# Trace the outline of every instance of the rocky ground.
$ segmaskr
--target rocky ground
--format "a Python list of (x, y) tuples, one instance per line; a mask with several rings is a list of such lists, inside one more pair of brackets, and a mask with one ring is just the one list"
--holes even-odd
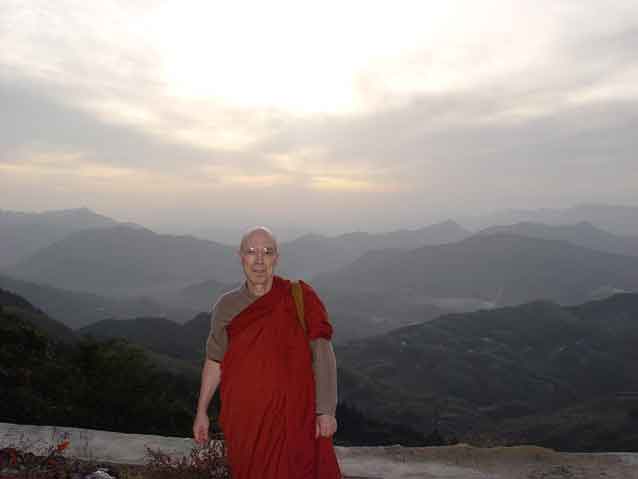
[[(609, 479), (638, 479), (638, 453), (614, 453), (598, 454), (560, 453), (539, 447), (527, 446), (500, 448), (478, 448), (465, 445), (443, 447), (411, 448), (398, 447), (336, 448), (344, 476), (352, 478), (399, 479), (417, 478), (432, 479)], [(188, 438), (176, 438), (146, 435), (127, 434), (71, 428), (60, 428), (44, 426), (29, 426), (0, 423), (0, 447), (14, 447), (24, 450), (49, 451), (68, 440), (63, 455), (80, 459), (126, 464), (144, 464), (148, 462), (148, 449), (164, 451), (174, 457), (188, 456), (193, 448), (193, 442)]]

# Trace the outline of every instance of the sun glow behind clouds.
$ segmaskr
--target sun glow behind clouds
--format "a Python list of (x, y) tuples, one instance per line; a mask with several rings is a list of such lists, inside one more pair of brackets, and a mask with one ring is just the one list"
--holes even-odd
[[(297, 113), (335, 113), (357, 111), (370, 105), (370, 84), (375, 95), (378, 89), (403, 90), (439, 90), (469, 78), (461, 63), (451, 64), (444, 47), (459, 32), (459, 40), (484, 27), (480, 22), (469, 22), (467, 12), (440, 2), (394, 2), (383, 5), (379, 2), (304, 2), (284, 0), (261, 2), (240, 0), (233, 2), (202, 2), (186, 3), (174, 1), (164, 4), (156, 13), (152, 21), (168, 95), (180, 98), (200, 99), (243, 108), (271, 108)], [(398, 62), (403, 65), (403, 72), (395, 68), (389, 77), (382, 75), (388, 64)], [(417, 57), (420, 50), (437, 52), (436, 56)], [(400, 59), (406, 52), (414, 57), (405, 65)], [(416, 70), (408, 67), (416, 61), (427, 63)], [(464, 46), (459, 45), (454, 52), (455, 59)], [(458, 68), (455, 76), (449, 71)]]
[(183, 2), (169, 2), (158, 12), (156, 24), (167, 90), (170, 95), (188, 99), (198, 98), (242, 108), (273, 108), (300, 112), (327, 111), (352, 107), (352, 84), (348, 74), (352, 72), (354, 59), (346, 48), (339, 50), (337, 42), (341, 39), (326, 34), (320, 18), (317, 22), (300, 21), (304, 15), (296, 3), (238, 1), (234, 2), (204, 2), (192, 4), (185, 8)]
[[(88, 112), (104, 122), (132, 126), (167, 141), (208, 149), (247, 150), (293, 121), (303, 121), (314, 113), (329, 114), (365, 113), (394, 107), (424, 92), (436, 94), (467, 89), (494, 76), (506, 76), (510, 70), (519, 70), (542, 49), (552, 30), (547, 28), (543, 36), (531, 35), (519, 21), (514, 31), (515, 10), (506, 0), (447, 2), (396, 0), (392, 2), (274, 0), (267, 2), (240, 0), (234, 2), (166, 0), (137, 7), (116, 2), (89, 6), (78, 0), (67, 0), (54, 7), (43, 1), (23, 10), (16, 1), (6, 34), (0, 27), (0, 38), (7, 47), (0, 54), (0, 67), (55, 84), (64, 95), (64, 103)], [(538, 23), (539, 12), (527, 5), (525, 15), (531, 26)]]

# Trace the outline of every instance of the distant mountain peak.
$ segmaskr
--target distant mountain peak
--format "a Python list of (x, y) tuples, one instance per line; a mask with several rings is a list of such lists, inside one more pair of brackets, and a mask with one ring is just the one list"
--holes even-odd
[(626, 205), (617, 205), (601, 203), (582, 203), (565, 208), (517, 209), (505, 209), (482, 215), (464, 217), (462, 223), (469, 226), (476, 231), (494, 225), (506, 225), (524, 221), (531, 221), (539, 223), (555, 225), (573, 225), (584, 221), (613, 234), (620, 235), (638, 236), (638, 206)]
[(458, 227), (461, 228), (460, 224), (454, 220), (452, 219), (448, 219), (436, 224), (442, 226)]

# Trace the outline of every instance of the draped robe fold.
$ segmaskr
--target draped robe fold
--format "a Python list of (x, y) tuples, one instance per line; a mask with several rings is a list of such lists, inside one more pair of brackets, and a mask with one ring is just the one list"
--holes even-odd
[(315, 439), (315, 388), (309, 339), (324, 338), (330, 340), (332, 330), (322, 303), (308, 285), (303, 282), (306, 321), (308, 330), (307, 336), (298, 322), (290, 282), (275, 275), (271, 290), (248, 306), (235, 317), (227, 327), (229, 344), (221, 365), (222, 373), (220, 391), (222, 403), (220, 421), (226, 440), (229, 461), (233, 479), (337, 479), (341, 477), (330, 437)]

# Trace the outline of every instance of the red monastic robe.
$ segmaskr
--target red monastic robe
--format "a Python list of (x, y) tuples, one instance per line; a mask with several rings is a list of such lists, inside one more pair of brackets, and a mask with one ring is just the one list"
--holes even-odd
[(225, 436), (229, 461), (233, 479), (337, 479), (341, 477), (331, 438), (315, 438), (315, 388), (309, 340), (319, 338), (331, 339), (332, 331), (324, 306), (311, 288), (303, 282), (305, 316), (308, 332), (307, 336), (298, 322), (290, 282), (275, 275), (271, 291), (253, 302), (236, 316), (227, 327), (229, 344), (221, 365), (222, 373), (220, 391), (222, 403), (220, 421)]

